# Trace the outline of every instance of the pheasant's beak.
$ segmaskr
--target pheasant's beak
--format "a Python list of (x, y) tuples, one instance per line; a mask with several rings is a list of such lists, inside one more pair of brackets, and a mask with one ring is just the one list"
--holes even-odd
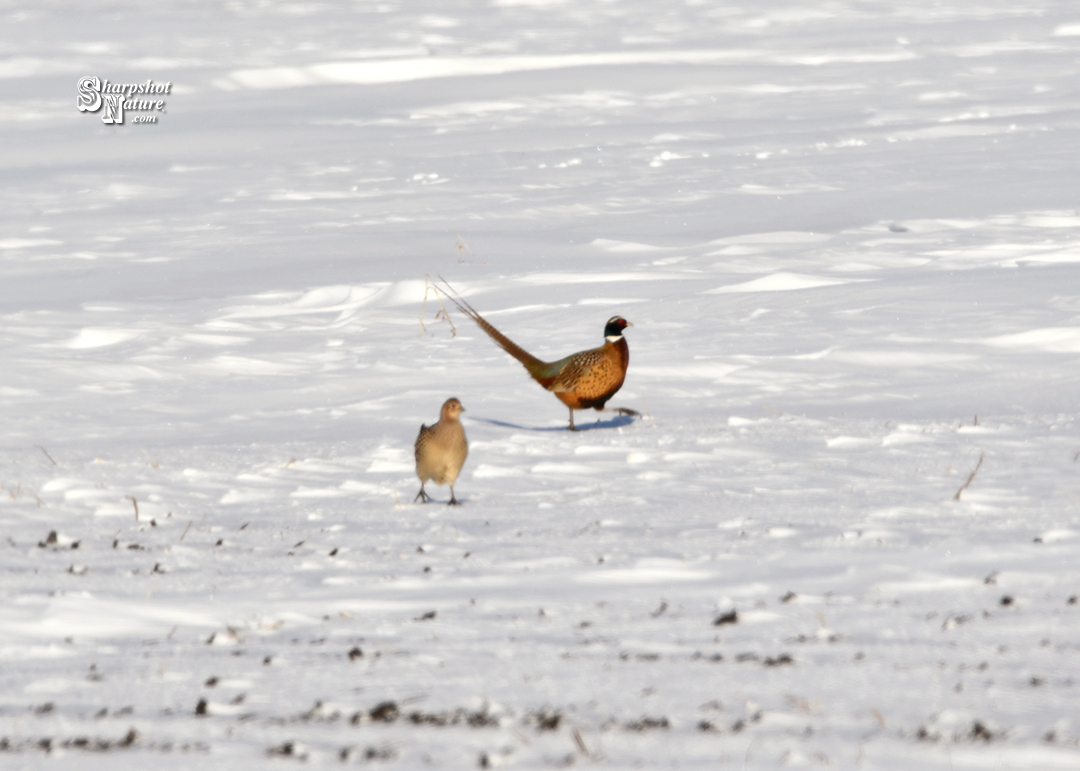
[(631, 322), (627, 321), (626, 322), (626, 327), (632, 327), (634, 326)]

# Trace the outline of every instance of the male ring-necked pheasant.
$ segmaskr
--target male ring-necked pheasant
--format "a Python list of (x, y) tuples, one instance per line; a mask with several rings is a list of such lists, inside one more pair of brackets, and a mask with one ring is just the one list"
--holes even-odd
[[(544, 362), (527, 352), (495, 328), (470, 305), (455, 294), (449, 295), (459, 310), (477, 323), (495, 342), (524, 366), (534, 380), (551, 392), (570, 409), (569, 429), (575, 432), (574, 410), (589, 409), (604, 410), (607, 402), (623, 385), (629, 361), (629, 349), (622, 332), (632, 324), (620, 316), (612, 316), (606, 323), (604, 330), (605, 343), (600, 347), (579, 352), (554, 362)], [(626, 408), (615, 408), (620, 414), (639, 415), (636, 411)]]

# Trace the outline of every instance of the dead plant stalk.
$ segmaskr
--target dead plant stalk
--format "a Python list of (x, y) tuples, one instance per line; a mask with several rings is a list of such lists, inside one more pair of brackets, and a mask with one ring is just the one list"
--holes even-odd
[(966, 481), (959, 489), (955, 495), (953, 500), (957, 501), (961, 500), (961, 494), (965, 491), (975, 478), (982, 465), (985, 456), (985, 452), (982, 452), (975, 468)]

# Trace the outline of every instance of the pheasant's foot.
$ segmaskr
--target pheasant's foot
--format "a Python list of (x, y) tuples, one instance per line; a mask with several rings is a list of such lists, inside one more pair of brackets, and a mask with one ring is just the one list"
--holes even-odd
[(431, 500), (429, 495), (425, 491), (422, 484), (421, 488), (416, 497), (414, 497), (414, 502), (420, 500), (425, 503)]

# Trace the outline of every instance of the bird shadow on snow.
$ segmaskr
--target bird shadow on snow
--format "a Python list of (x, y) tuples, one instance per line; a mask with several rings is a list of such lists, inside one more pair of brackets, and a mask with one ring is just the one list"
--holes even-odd
[[(627, 415), (619, 415), (608, 419), (595, 421), (594, 423), (586, 424), (580, 422), (576, 424), (577, 431), (583, 432), (592, 430), (617, 428), (629, 425), (634, 422), (634, 417)], [(545, 432), (570, 431), (568, 426), (560, 426), (530, 427), (503, 421), (474, 416), (470, 419), (497, 426), (530, 431)]]

